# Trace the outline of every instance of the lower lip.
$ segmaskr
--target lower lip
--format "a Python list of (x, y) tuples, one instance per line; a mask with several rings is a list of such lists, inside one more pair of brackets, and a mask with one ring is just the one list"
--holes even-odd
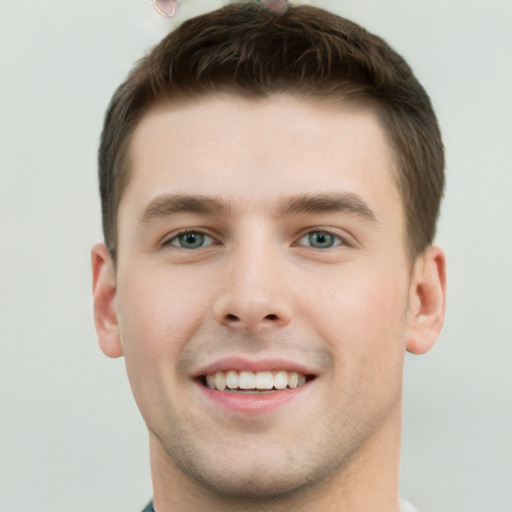
[(249, 414), (254, 413), (260, 413), (274, 410), (284, 405), (301, 396), (310, 388), (312, 381), (310, 381), (298, 388), (292, 389), (279, 390), (263, 393), (245, 393), (213, 390), (199, 382), (196, 383), (205, 398), (219, 407), (230, 411)]

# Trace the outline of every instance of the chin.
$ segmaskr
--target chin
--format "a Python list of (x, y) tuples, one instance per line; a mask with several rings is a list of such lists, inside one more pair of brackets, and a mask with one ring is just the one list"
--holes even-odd
[(312, 482), (303, 474), (292, 473), (288, 470), (277, 470), (273, 468), (266, 471), (252, 469), (242, 470), (236, 474), (232, 472), (225, 473), (219, 470), (213, 471), (206, 472), (190, 471), (187, 475), (192, 478), (213, 496), (234, 502), (246, 502), (257, 503), (274, 502), (283, 499), (287, 499), (300, 493), (311, 486)]
[(300, 497), (304, 493), (322, 485), (338, 468), (335, 460), (315, 461), (313, 456), (307, 460), (297, 460), (294, 454), (269, 449), (254, 453), (238, 451), (235, 457), (223, 457), (223, 461), (213, 460), (209, 456), (198, 458), (194, 457), (180, 458), (173, 457), (175, 463), (179, 470), (213, 499), (217, 498), (235, 503), (257, 503), (276, 502)]

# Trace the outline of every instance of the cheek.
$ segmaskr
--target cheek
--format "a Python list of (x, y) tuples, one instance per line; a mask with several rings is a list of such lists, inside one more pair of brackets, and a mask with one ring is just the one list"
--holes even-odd
[(153, 268), (151, 272), (132, 274), (126, 279), (118, 279), (117, 304), (120, 337), (123, 347), (127, 374), (134, 397), (143, 416), (148, 423), (155, 423), (163, 410), (172, 410), (171, 401), (182, 391), (180, 387), (184, 381), (180, 376), (177, 364), (188, 341), (192, 338), (204, 319), (206, 305), (200, 291), (203, 287), (201, 283), (194, 280), (189, 280), (166, 269), (157, 271)]
[(374, 265), (355, 266), (343, 269), (338, 273), (331, 273), (328, 280), (323, 281), (329, 285), (326, 289), (317, 290), (306, 306), (309, 311), (316, 311), (313, 316), (309, 313), (315, 324), (316, 329), (331, 346), (333, 352), (338, 354), (337, 363), (344, 366), (370, 366), (385, 367), (385, 362), (400, 361), (405, 349), (405, 336), (407, 301), (407, 279), (403, 269), (396, 268), (380, 269)]
[(182, 273), (163, 268), (144, 273), (121, 280), (117, 294), (117, 306), (121, 340), (128, 367), (134, 361), (148, 372), (161, 364), (169, 369), (176, 361), (179, 354), (187, 342), (204, 319), (206, 309), (204, 293), (204, 282), (188, 277)]

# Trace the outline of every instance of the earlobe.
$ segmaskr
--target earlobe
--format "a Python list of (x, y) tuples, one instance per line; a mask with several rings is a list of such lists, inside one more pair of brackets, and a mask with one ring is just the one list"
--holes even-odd
[(406, 347), (409, 352), (416, 354), (423, 354), (432, 348), (438, 337), (444, 321), (446, 302), (446, 262), (444, 252), (439, 247), (431, 246), (421, 255), (416, 260), (413, 270), (409, 294), (408, 329)]
[(114, 262), (108, 250), (104, 244), (97, 244), (92, 248), (91, 255), (93, 286), (94, 319), (100, 347), (104, 354), (109, 357), (116, 358), (123, 355), (122, 345), (120, 340), (118, 324), (118, 318), (115, 301), (116, 295), (116, 287)]

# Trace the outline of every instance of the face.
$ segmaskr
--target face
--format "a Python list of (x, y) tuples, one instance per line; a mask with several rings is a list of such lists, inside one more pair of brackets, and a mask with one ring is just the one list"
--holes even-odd
[(124, 354), (134, 396), (150, 431), (152, 456), (173, 476), (182, 477), (214, 493), (243, 497), (272, 497), (338, 478), (377, 439), (382, 446), (394, 442), (400, 412), (402, 367), (407, 334), (410, 270), (405, 251), (403, 210), (395, 182), (394, 161), (378, 122), (365, 111), (281, 95), (258, 101), (218, 95), (180, 103), (162, 103), (149, 110), (136, 129), (131, 144), (132, 177), (123, 195), (118, 213), (118, 259), (115, 272), (115, 311), (119, 352)]

